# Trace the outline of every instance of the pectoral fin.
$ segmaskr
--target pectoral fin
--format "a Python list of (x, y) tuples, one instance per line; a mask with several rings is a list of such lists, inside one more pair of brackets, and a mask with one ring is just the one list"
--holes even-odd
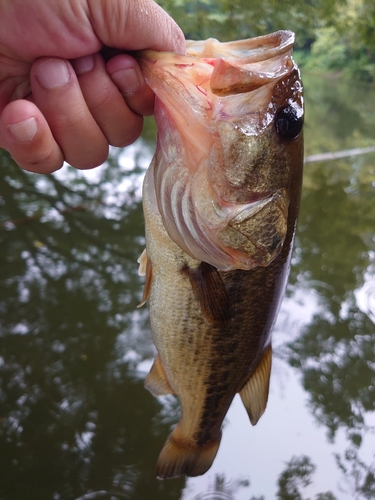
[(146, 276), (145, 284), (142, 299), (140, 303), (137, 307), (139, 308), (143, 306), (147, 300), (150, 294), (152, 278), (152, 264), (151, 260), (147, 256), (146, 249), (144, 249), (141, 255), (137, 261), (139, 264), (138, 274), (141, 276)]
[(254, 373), (251, 376), (249, 380), (241, 390), (240, 393), (241, 398), (249, 416), (252, 425), (255, 425), (264, 412), (267, 404), (269, 388), (269, 382), (271, 370), (272, 354), (272, 349), (270, 344), (264, 353), (262, 358)]
[(194, 295), (200, 304), (203, 314), (208, 321), (214, 324), (224, 324), (229, 320), (231, 315), (229, 298), (223, 281), (219, 272), (216, 268), (209, 264), (202, 262), (198, 267), (194, 269), (187, 267), (182, 271), (188, 274)]
[(138, 274), (140, 276), (145, 276), (146, 272), (147, 256), (146, 249), (144, 249), (141, 254), (139, 258), (137, 259), (137, 263), (139, 263)]
[(173, 394), (173, 391), (166, 377), (162, 363), (159, 355), (157, 355), (155, 359), (152, 367), (150, 371), (145, 380), (145, 386), (154, 396), (158, 396), (170, 394)]

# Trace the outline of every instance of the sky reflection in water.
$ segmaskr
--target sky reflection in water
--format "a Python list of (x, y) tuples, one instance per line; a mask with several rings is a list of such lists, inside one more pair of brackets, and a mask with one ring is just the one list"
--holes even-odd
[[(375, 230), (375, 154), (305, 166), (303, 203), (288, 290), (274, 332), (275, 356), (268, 409), (254, 429), (237, 397), (225, 422), (222, 445), (211, 471), (201, 478), (160, 482), (154, 478), (154, 463), (171, 426), (178, 420), (179, 406), (171, 396), (156, 400), (143, 387), (143, 380), (154, 354), (146, 308), (136, 309), (142, 293), (142, 282), (137, 273), (136, 260), (144, 247), (143, 222), (140, 200), (140, 179), (152, 156), (152, 140), (144, 139), (122, 153), (113, 149), (108, 165), (87, 173), (67, 168), (52, 176), (32, 176), (16, 168), (6, 154), (1, 155), (0, 226), (1, 279), (0, 305), (0, 500), (37, 499), (176, 499), (191, 500), (224, 499), (247, 500), (300, 498), (329, 499), (375, 498), (374, 414), (375, 388)], [(374, 93), (315, 77), (305, 77), (307, 107), (306, 154), (374, 145)], [(144, 137), (153, 137), (154, 129), (149, 121)]]

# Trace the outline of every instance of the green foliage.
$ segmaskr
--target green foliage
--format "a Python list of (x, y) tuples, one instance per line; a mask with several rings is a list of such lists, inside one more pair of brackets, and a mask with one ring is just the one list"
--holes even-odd
[(343, 68), (347, 62), (347, 48), (342, 37), (333, 26), (329, 26), (317, 30), (317, 38), (311, 49), (311, 59), (313, 62), (313, 67), (315, 65), (325, 70), (334, 70)]
[(296, 2), (292, 0), (286, 0), (281, 3), (274, 0), (266, 0), (262, 2), (250, 0), (158, 0), (159, 4), (170, 13), (183, 30), (187, 38), (200, 38), (217, 37), (222, 41), (259, 36), (280, 29), (287, 29), (297, 32), (298, 45), (302, 48), (310, 45), (314, 39), (314, 29), (322, 25), (322, 19), (329, 19), (333, 16), (335, 4), (334, 0), (314, 0), (307, 2)]
[(211, 37), (224, 41), (246, 38), (262, 35), (281, 29), (287, 29), (296, 32), (296, 60), (303, 67), (326, 72), (329, 71), (340, 72), (344, 77), (372, 82), (375, 78), (375, 3), (371, 0), (319, 0), (301, 1), (285, 0), (281, 3), (274, 0), (265, 0), (261, 2), (253, 0), (158, 0), (159, 4), (170, 13), (183, 30), (188, 39), (205, 39)]
[(375, 77), (375, 52), (366, 47), (357, 36), (356, 27), (352, 27), (353, 31), (344, 31), (342, 27), (332, 26), (326, 26), (316, 31), (316, 39), (311, 48), (310, 52), (302, 63), (307, 69), (318, 69), (324, 71), (340, 71), (346, 77), (353, 79), (359, 79), (365, 81), (373, 81)]

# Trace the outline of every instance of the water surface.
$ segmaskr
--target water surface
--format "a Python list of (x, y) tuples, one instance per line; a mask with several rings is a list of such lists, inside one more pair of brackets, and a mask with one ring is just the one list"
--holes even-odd
[[(375, 154), (305, 165), (302, 207), (289, 285), (274, 332), (275, 353), (268, 409), (256, 427), (251, 427), (240, 400), (236, 398), (225, 422), (222, 444), (212, 469), (202, 478), (159, 481), (154, 476), (155, 459), (180, 412), (174, 397), (155, 399), (142, 387), (154, 354), (146, 308), (136, 309), (142, 293), (142, 279), (138, 277), (136, 260), (145, 245), (140, 193), (141, 179), (153, 153), (155, 131), (152, 121), (147, 122), (144, 137), (126, 151), (113, 150), (107, 164), (91, 172), (79, 172), (67, 166), (52, 176), (31, 175), (18, 169), (6, 153), (0, 152), (0, 500), (177, 499), (190, 500), (369, 499), (375, 496)], [(322, 77), (306, 75), (306, 154), (375, 145), (375, 90)]]

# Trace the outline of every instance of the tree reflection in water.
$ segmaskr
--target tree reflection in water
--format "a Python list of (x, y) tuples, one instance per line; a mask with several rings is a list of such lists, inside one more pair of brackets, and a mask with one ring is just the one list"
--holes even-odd
[(90, 184), (72, 170), (66, 182), (60, 182), (57, 176), (35, 176), (19, 170), (4, 152), (1, 156), (1, 274), (0, 305), (1, 316), (0, 387), (0, 495), (1, 499), (71, 499), (100, 492), (108, 498), (147, 498), (151, 490), (154, 498), (178, 498), (184, 480), (160, 484), (154, 476), (155, 449), (161, 449), (169, 423), (158, 422), (156, 429), (153, 420), (161, 405), (144, 390), (142, 378), (134, 372), (139, 362), (154, 355), (146, 311), (136, 311), (136, 322), (131, 319), (141, 296), (136, 260), (143, 248), (143, 221), (140, 201), (131, 185), (122, 188), (124, 181), (144, 168), (135, 147), (133, 169), (104, 167), (98, 178)]
[[(301, 487), (307, 487), (312, 481), (312, 477), (315, 470), (315, 466), (308, 457), (304, 456), (299, 457), (294, 457), (287, 463), (287, 467), (282, 473), (278, 481), (278, 487), (277, 498), (280, 500), (304, 500), (300, 490)], [(330, 492), (321, 493), (316, 496), (316, 500), (336, 500), (335, 496)]]
[[(294, 279), (305, 287), (313, 286), (318, 290), (320, 303), (323, 309), (300, 334), (299, 338), (288, 345), (288, 360), (291, 365), (301, 370), (304, 388), (308, 391), (311, 409), (317, 420), (327, 428), (329, 438), (333, 440), (338, 430), (343, 428), (350, 444), (344, 455), (337, 455), (337, 460), (347, 477), (352, 477), (353, 488), (361, 498), (373, 498), (375, 494), (375, 459), (373, 443), (375, 427), (372, 423), (375, 407), (375, 346), (374, 325), (368, 314), (360, 310), (356, 297), (356, 291), (362, 288), (367, 270), (373, 268), (375, 260), (374, 222), (375, 218), (374, 185), (368, 182), (374, 169), (372, 161), (366, 158), (356, 159), (357, 169), (351, 173), (349, 161), (335, 162), (331, 164), (322, 163), (309, 170), (307, 182), (315, 187), (305, 192), (298, 236), (298, 263), (294, 268)], [(370, 461), (361, 459), (360, 447), (371, 448)]]
[[(305, 488), (312, 483), (315, 470), (315, 466), (307, 456), (293, 457), (286, 465), (285, 470), (281, 473), (278, 482), (278, 490), (276, 494), (277, 500), (304, 500), (303, 492), (301, 494), (301, 489)], [(226, 480), (224, 475), (216, 474), (212, 484), (205, 493), (198, 494), (191, 499), (194, 500), (236, 500), (236, 492), (242, 488), (247, 488), (251, 485), (248, 479)], [(316, 495), (315, 500), (336, 500), (336, 498), (330, 491)], [(266, 500), (264, 495), (247, 497), (251, 500)], [(191, 498), (188, 491), (186, 498)], [(181, 498), (184, 500), (185, 496)]]

